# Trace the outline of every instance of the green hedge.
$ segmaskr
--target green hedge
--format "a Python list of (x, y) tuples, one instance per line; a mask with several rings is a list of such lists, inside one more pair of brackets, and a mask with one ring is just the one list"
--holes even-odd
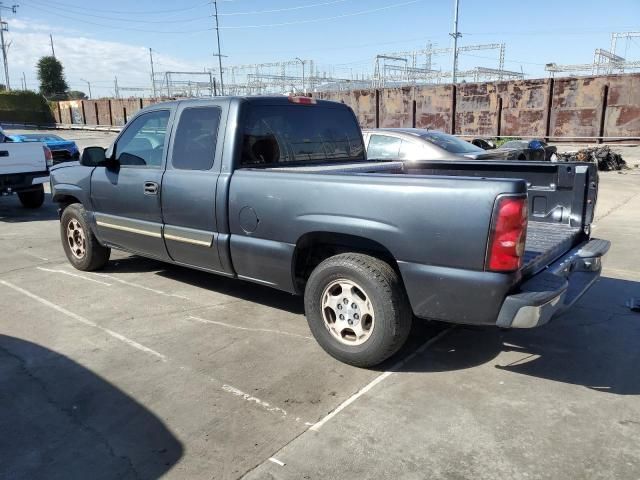
[(56, 122), (49, 104), (43, 96), (34, 92), (28, 91), (13, 91), (7, 92), (0, 92), (0, 122), (15, 123), (25, 123), (43, 125), (52, 124)]

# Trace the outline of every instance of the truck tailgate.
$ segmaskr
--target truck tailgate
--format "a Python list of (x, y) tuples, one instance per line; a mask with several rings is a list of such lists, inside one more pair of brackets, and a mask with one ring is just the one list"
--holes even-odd
[(27, 142), (23, 143), (0, 143), (0, 175), (21, 173), (38, 172), (42, 172), (47, 170), (45, 157), (42, 143), (38, 142)]
[(564, 224), (535, 221), (530, 221), (528, 225), (525, 247), (525, 252), (523, 270), (523, 276), (527, 277), (534, 274), (543, 269), (572, 248), (580, 235), (580, 228)]

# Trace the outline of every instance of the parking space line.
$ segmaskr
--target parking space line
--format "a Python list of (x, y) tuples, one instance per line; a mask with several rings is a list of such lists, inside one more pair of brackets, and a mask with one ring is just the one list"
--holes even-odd
[(236, 325), (201, 318), (189, 315), (187, 318), (201, 323), (210, 324), (216, 325), (228, 328), (247, 331), (258, 332), (270, 333), (306, 339), (313, 340), (313, 337), (279, 330), (259, 328), (255, 328), (243, 327)]
[(167, 361), (166, 356), (159, 353), (110, 329), (101, 326), (83, 317), (64, 308), (37, 295), (18, 286), (4, 280), (0, 280), (1, 284), (22, 294), (81, 323), (95, 328), (121, 341), (126, 344), (143, 352), (151, 355), (165, 362)]
[(342, 403), (326, 416), (311, 426), (309, 430), (315, 431), (319, 431), (321, 427), (333, 418), (339, 413), (384, 380), (401, 369), (404, 365), (425, 351), (428, 347), (432, 345), (442, 338), (448, 333), (456, 327), (451, 326), (430, 339), (409, 355), (392, 366), (390, 370), (384, 372), (362, 388), (356, 393)]
[(64, 274), (65, 275), (77, 278), (107, 286), (112, 286), (112, 284), (98, 280), (85, 276), (63, 270), (57, 269), (52, 269), (41, 267), (35, 267), (39, 270), (52, 273)]
[(33, 254), (29, 252), (23, 251), (20, 253), (22, 253), (28, 256), (39, 259), (40, 260), (49, 262), (48, 261), (50, 260), (48, 258)]
[(189, 300), (189, 298), (185, 296), (170, 293), (135, 283), (120, 279), (114, 276), (102, 273), (92, 272), (92, 275), (100, 276), (100, 277), (109, 279), (132, 287), (141, 289), (155, 293), (161, 295), (169, 297), (180, 298), (180, 299)]
[(257, 404), (258, 405), (267, 411), (277, 413), (285, 417), (287, 416), (287, 412), (283, 409), (279, 407), (273, 406), (267, 402), (260, 399), (256, 397), (246, 393), (237, 388), (227, 384), (223, 384), (222, 389), (227, 392), (239, 397), (248, 402)]

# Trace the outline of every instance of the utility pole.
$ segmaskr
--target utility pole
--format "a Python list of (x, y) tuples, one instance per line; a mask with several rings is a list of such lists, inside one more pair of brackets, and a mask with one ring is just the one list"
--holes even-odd
[(52, 34), (50, 34), (50, 40), (52, 55), (55, 59), (56, 56), (55, 55), (54, 45), (53, 41)]
[(454, 32), (449, 35), (453, 37), (452, 62), (452, 83), (455, 84), (457, 80), (457, 70), (458, 58), (457, 41), (462, 35), (458, 30), (459, 1), (460, 0), (454, 0), (455, 4), (454, 11)]
[(150, 63), (151, 69), (151, 77), (152, 89), (154, 100), (157, 96), (156, 91), (155, 80), (155, 76), (153, 59), (152, 50), (153, 49), (149, 48)]
[(119, 94), (119, 90), (117, 77), (118, 76), (114, 77), (114, 91), (116, 99), (118, 99), (120, 98)]
[(305, 76), (305, 61), (298, 57), (296, 57), (296, 61), (297, 59), (302, 65), (302, 88), (304, 95), (306, 95)]
[(223, 70), (222, 72), (222, 58), (220, 42), (219, 25), (218, 13), (217, 4), (217, 0), (212, 0), (214, 6), (215, 26), (217, 41), (218, 52), (216, 56), (218, 57), (219, 69), (220, 83), (220, 87), (221, 95), (224, 95)]
[(26, 79), (25, 72), (22, 72), (23, 90), (26, 91), (27, 89), (27, 84)]
[(89, 81), (84, 79), (79, 79), (82, 81), (87, 83), (89, 92), (89, 99), (93, 98), (92, 97), (91, 89), (91, 85)]
[(5, 76), (5, 82), (6, 90), (10, 92), (10, 84), (8, 63), (7, 54), (7, 46), (5, 43), (4, 32), (8, 32), (8, 23), (2, 20), (2, 10), (11, 10), (14, 15), (17, 11), (18, 5), (13, 5), (10, 7), (4, 6), (3, 2), (0, 2), (0, 40), (3, 59)]

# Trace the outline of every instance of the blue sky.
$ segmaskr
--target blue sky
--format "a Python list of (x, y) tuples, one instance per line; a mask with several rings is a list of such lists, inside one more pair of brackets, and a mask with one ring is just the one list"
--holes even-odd
[[(119, 84), (146, 85), (148, 76), (145, 46), (156, 51), (157, 70), (203, 69), (214, 65), (213, 53), (216, 48), (211, 5), (205, 0), (138, 0), (134, 2), (121, 0), (22, 0), (16, 16), (3, 10), (3, 19), (9, 22), (9, 58), (12, 86), (19, 86), (23, 71), (30, 89), (37, 86), (34, 66), (38, 57), (49, 52), (48, 34), (53, 33), (57, 56), (62, 59), (71, 87), (87, 89), (82, 79), (91, 81), (94, 95), (112, 94), (113, 77), (117, 74)], [(225, 65), (284, 60), (299, 57), (316, 61), (320, 68), (339, 76), (371, 72), (375, 54), (425, 47), (428, 41), (440, 47), (449, 47), (454, 0), (221, 0), (219, 5), (222, 45)], [(640, 0), (616, 0), (607, 3), (581, 0), (523, 2), (502, 0), (491, 1), (461, 0), (460, 17), (461, 45), (481, 43), (506, 43), (506, 68), (523, 72), (532, 77), (545, 76), (544, 63), (590, 63), (595, 48), (609, 48), (611, 31), (640, 30)], [(497, 65), (497, 51), (477, 51), (461, 57), (461, 68)], [(631, 42), (619, 42), (617, 53), (640, 61), (640, 42), (639, 38)], [(435, 68), (449, 69), (449, 57), (437, 57)]]

